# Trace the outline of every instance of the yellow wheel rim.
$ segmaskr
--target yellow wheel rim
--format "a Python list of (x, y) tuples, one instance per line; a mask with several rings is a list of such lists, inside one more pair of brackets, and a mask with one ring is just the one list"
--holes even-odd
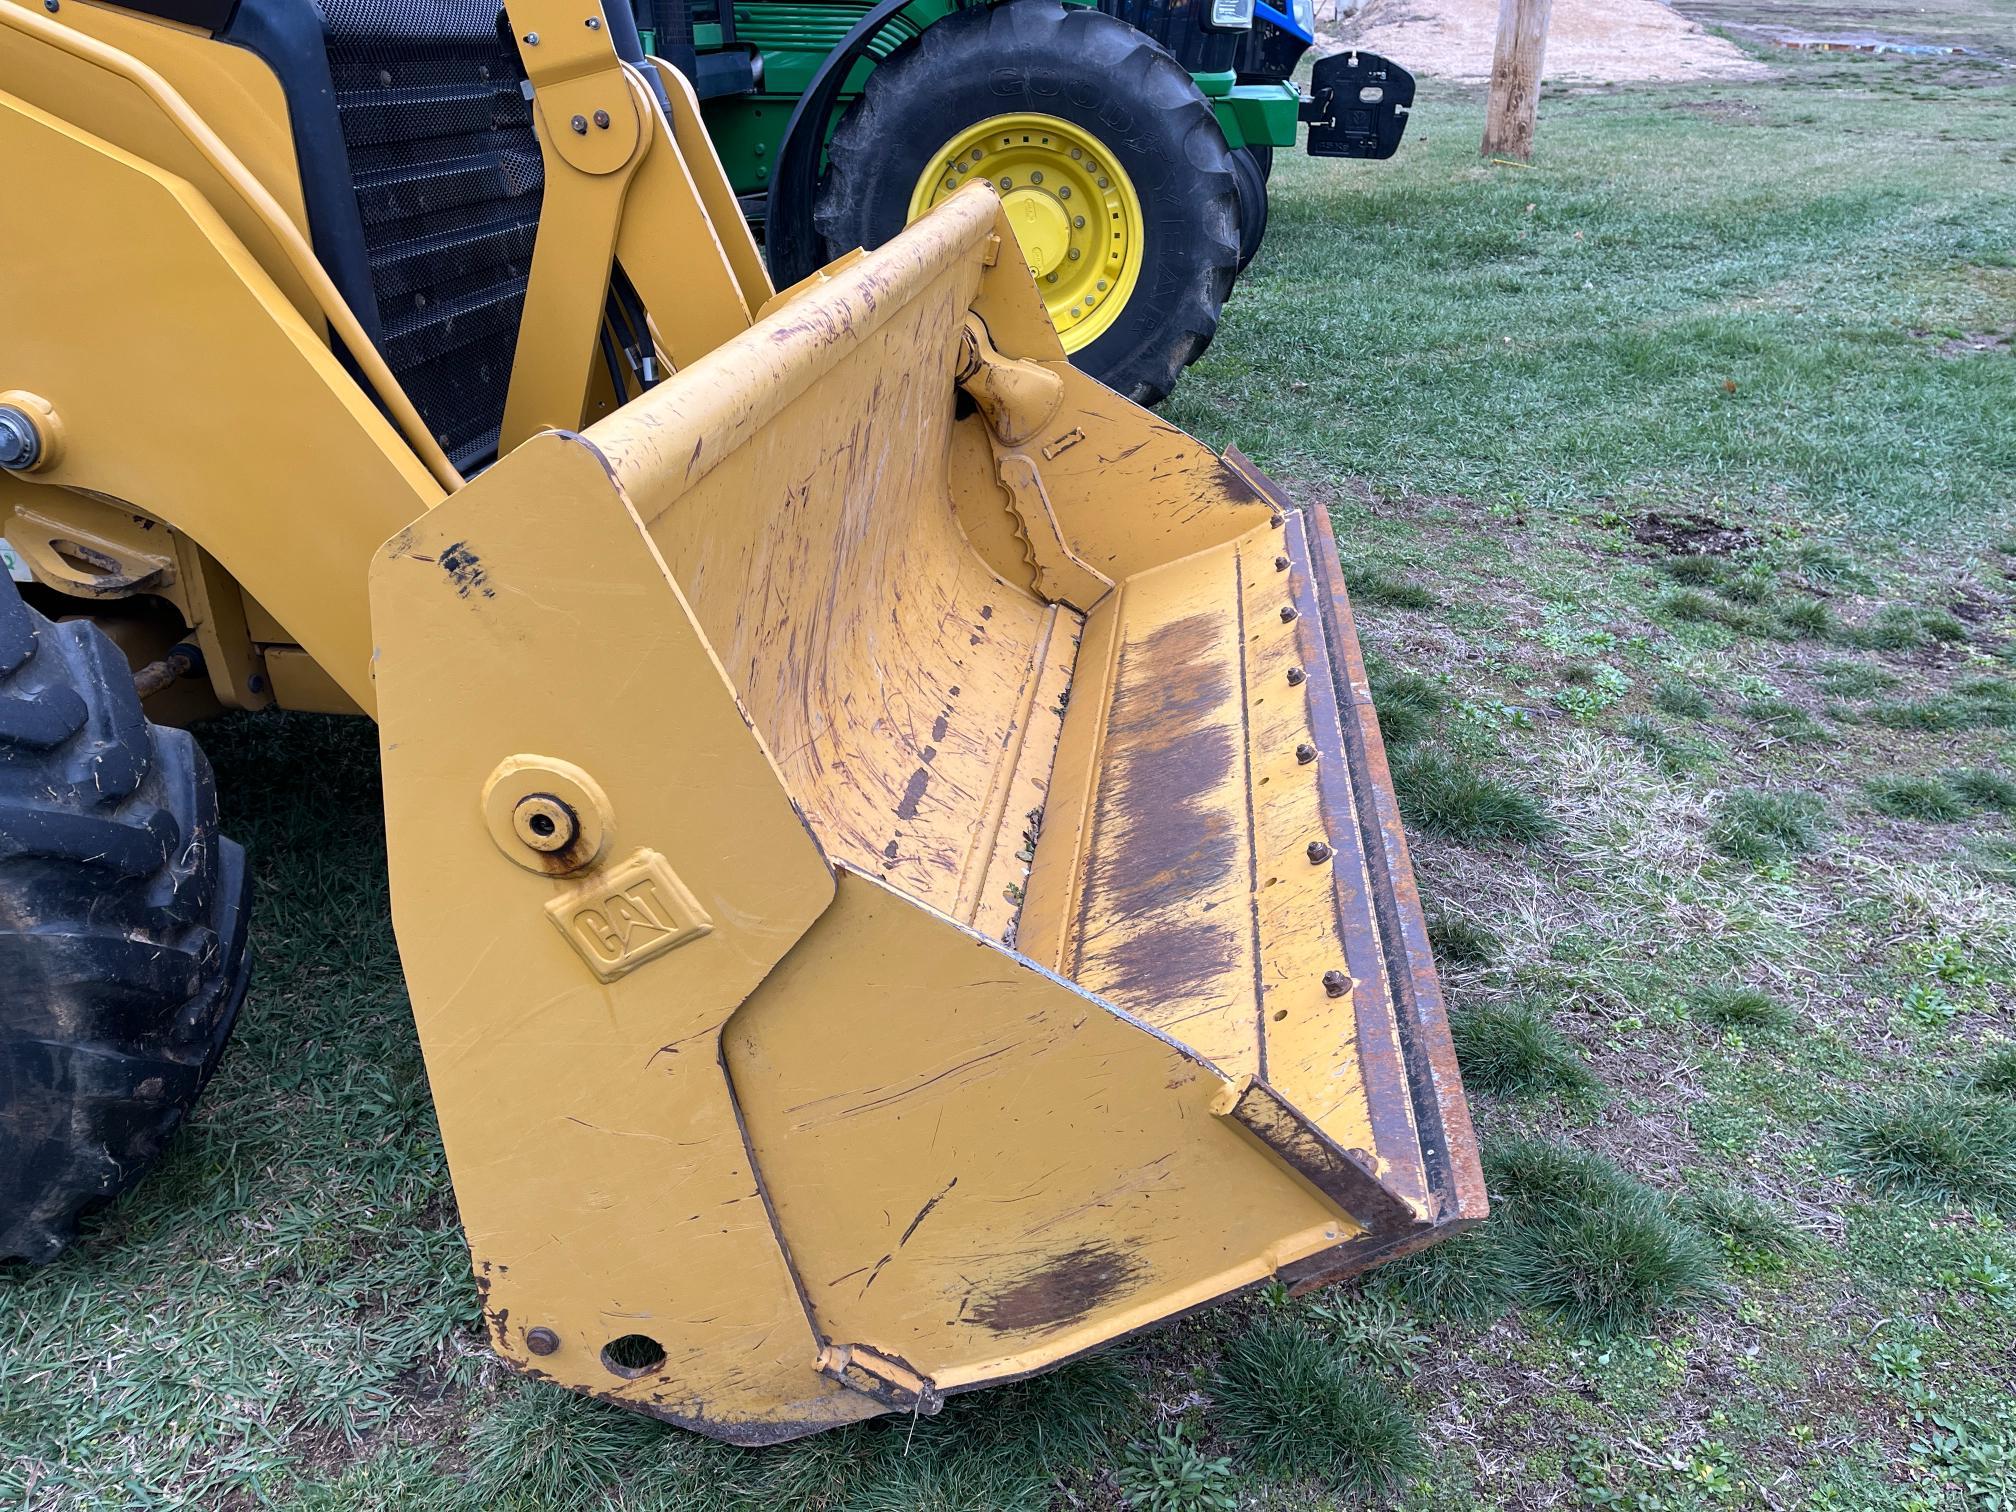
[(945, 143), (918, 180), (908, 211), (912, 220), (969, 182), (985, 179), (994, 185), (1066, 351), (1078, 351), (1109, 329), (1134, 292), (1143, 261), (1144, 223), (1141, 201), (1126, 173), (1096, 136), (1069, 122), (1043, 114), (1008, 114), (981, 121)]

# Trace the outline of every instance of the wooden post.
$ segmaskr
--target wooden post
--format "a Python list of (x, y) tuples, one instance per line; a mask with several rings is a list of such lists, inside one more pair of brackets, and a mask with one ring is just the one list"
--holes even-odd
[(1485, 157), (1502, 157), (1524, 162), (1531, 158), (1537, 104), (1552, 0), (1500, 0), (1499, 18), (1487, 108), (1487, 117), (1481, 151)]

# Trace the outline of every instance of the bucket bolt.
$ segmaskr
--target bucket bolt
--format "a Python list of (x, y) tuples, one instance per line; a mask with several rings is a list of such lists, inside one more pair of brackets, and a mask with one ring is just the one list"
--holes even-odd
[(1284, 605), (1280, 612), (1280, 618), (1285, 623), (1292, 622), (1298, 618), (1298, 610), (1292, 605)]
[(1308, 859), (1312, 865), (1319, 865), (1329, 860), (1332, 855), (1332, 850), (1327, 842), (1320, 840), (1309, 842), (1307, 849)]
[(17, 472), (32, 471), (42, 459), (43, 447), (41, 433), (34, 420), (26, 410), (13, 405), (0, 405), (0, 469)]
[(1333, 998), (1342, 997), (1348, 993), (1350, 986), (1350, 979), (1347, 974), (1340, 970), (1333, 969), (1323, 973), (1322, 982), (1327, 996)]
[(1300, 686), (1306, 679), (1306, 674), (1301, 667), (1291, 667), (1287, 670), (1286, 677), (1289, 686)]
[(536, 851), (549, 854), (566, 850), (579, 836), (579, 822), (574, 810), (559, 798), (547, 793), (534, 793), (520, 800), (513, 810), (513, 829), (523, 844)]
[(1275, 571), (1285, 571), (1289, 568), (1290, 564), (1289, 558), (1284, 555), (1278, 555), (1274, 560)]
[(542, 1326), (529, 1329), (525, 1338), (526, 1346), (531, 1353), (541, 1356), (549, 1356), (556, 1352), (560, 1344), (559, 1336), (551, 1329)]
[(1298, 745), (1296, 749), (1296, 756), (1298, 763), (1306, 765), (1314, 762), (1317, 757), (1317, 750), (1311, 743), (1305, 742)]

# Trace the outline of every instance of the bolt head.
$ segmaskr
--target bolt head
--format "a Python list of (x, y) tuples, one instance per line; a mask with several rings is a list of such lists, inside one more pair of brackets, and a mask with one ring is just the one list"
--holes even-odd
[(1286, 677), (1290, 686), (1299, 686), (1306, 680), (1306, 674), (1301, 667), (1290, 667), (1287, 672)]
[(573, 809), (561, 799), (549, 793), (533, 793), (518, 801), (512, 812), (512, 829), (518, 840), (532, 850), (545, 854), (553, 854), (566, 850), (580, 836), (579, 820)]
[(536, 46), (540, 45), (540, 35), (535, 31), (526, 33), (523, 39), (527, 46)]
[(599, 109), (594, 112), (593, 119), (595, 126), (601, 129), (608, 129), (611, 124), (611, 118), (609, 112), (605, 109)]
[(585, 20), (585, 24), (586, 28), (592, 31), (599, 30), (602, 24), (600, 18), (591, 16)]
[(33, 468), (42, 457), (42, 442), (40, 432), (27, 412), (13, 405), (0, 406), (0, 469), (11, 471), (26, 471)]
[(1289, 558), (1284, 555), (1278, 555), (1274, 560), (1274, 566), (1277, 571), (1285, 571), (1289, 568), (1290, 564)]
[(1284, 605), (1280, 611), (1280, 617), (1283, 623), (1293, 622), (1298, 616), (1298, 612), (1293, 605)]
[(588, 129), (588, 123), (586, 117), (578, 114), (572, 117), (570, 121), (570, 127), (577, 134), (585, 134)]
[(1040, 170), (1031, 172), (1030, 181), (1032, 185), (1041, 185), (1044, 181), (1044, 177)]
[(1312, 764), (1317, 758), (1317, 752), (1313, 744), (1305, 742), (1298, 745), (1296, 749), (1296, 756), (1299, 764)]
[(1327, 996), (1334, 998), (1341, 997), (1348, 993), (1350, 986), (1350, 978), (1342, 971), (1333, 969), (1325, 972), (1322, 981)]
[(1326, 842), (1318, 840), (1310, 842), (1307, 848), (1308, 859), (1313, 864), (1321, 864), (1329, 860), (1332, 854), (1332, 849)]
[(526, 1346), (531, 1353), (541, 1356), (549, 1356), (556, 1352), (560, 1344), (560, 1339), (554, 1331), (545, 1327), (535, 1327), (527, 1331), (525, 1338)]

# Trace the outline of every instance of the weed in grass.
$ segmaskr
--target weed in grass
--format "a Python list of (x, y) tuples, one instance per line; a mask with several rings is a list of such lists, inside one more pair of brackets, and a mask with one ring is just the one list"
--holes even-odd
[(1470, 915), (1443, 908), (1431, 913), (1427, 920), (1428, 938), (1436, 959), (1444, 965), (1483, 967), (1493, 964), (1501, 954), (1502, 944), (1494, 932)]
[(1974, 872), (1989, 882), (2006, 887), (2016, 888), (2016, 840), (2000, 834), (1974, 838), (1966, 847), (1969, 865)]
[(2016, 1124), (2004, 1101), (1970, 1093), (1939, 1091), (1906, 1095), (1855, 1110), (1840, 1121), (1836, 1133), (1843, 1171), (1879, 1193), (1910, 1199), (2004, 1207), (2016, 1202)]
[(1418, 674), (1393, 670), (1380, 663), (1367, 670), (1369, 689), (1377, 712), (1382, 737), (1388, 745), (1398, 746), (1420, 739), (1430, 733), (1448, 704), (1447, 694), (1440, 684)]
[(1509, 1310), (1516, 1300), (1513, 1280), (1508, 1270), (1499, 1228), (1489, 1224), (1442, 1242), (1418, 1254), (1392, 1262), (1374, 1272), (1370, 1284), (1416, 1313), (1474, 1324), (1491, 1323)]
[(1906, 1023), (1921, 1029), (1936, 1030), (1946, 1028), (1962, 1012), (1962, 1005), (1949, 996), (1936, 982), (1918, 982), (1909, 985), (1899, 999), (1898, 1017)]
[(1671, 618), (1684, 622), (1719, 624), (1740, 633), (1757, 633), (1767, 625), (1761, 616), (1747, 609), (1692, 589), (1684, 589), (1666, 594), (1658, 601), (1656, 608)]
[(1309, 1306), (1307, 1319), (1336, 1344), (1374, 1370), (1392, 1370), (1404, 1378), (1412, 1378), (1417, 1368), (1416, 1357), (1427, 1350), (1433, 1341), (1418, 1329), (1411, 1314), (1388, 1295), (1379, 1293), (1333, 1294)]
[(1557, 827), (1536, 799), (1476, 770), (1469, 762), (1448, 753), (1425, 749), (1396, 752), (1391, 769), (1403, 814), (1409, 825), (1466, 844), (1497, 842), (1535, 843), (1550, 839)]
[(1867, 586), (1869, 579), (1849, 554), (1836, 547), (1817, 542), (1808, 542), (1800, 546), (1795, 553), (1795, 560), (1800, 574), (1809, 582), (1830, 587), (1858, 588)]
[(1710, 829), (1710, 844), (1727, 857), (1760, 865), (1785, 860), (1814, 850), (1820, 842), (1824, 805), (1816, 795), (1802, 792), (1776, 792), (1759, 789), (1743, 789), (1727, 794)]
[(1738, 985), (1719, 984), (1698, 987), (1687, 995), (1691, 1015), (1699, 1021), (1741, 1033), (1771, 1035), (1786, 1032), (1797, 1022), (1796, 1015), (1778, 999), (1760, 989)]
[(1716, 558), (1704, 555), (1680, 555), (1668, 558), (1660, 564), (1660, 570), (1676, 582), (1691, 587), (1704, 587), (1714, 584), (1722, 575), (1722, 566)]
[(1668, 679), (1656, 684), (1652, 694), (1652, 703), (1663, 712), (1677, 718), (1706, 719), (1713, 714), (1713, 705), (1705, 693), (1693, 684), (1679, 679)]
[(1835, 633), (1837, 627), (1831, 610), (1824, 602), (1814, 599), (1798, 598), (1780, 606), (1777, 611), (1778, 622), (1787, 634), (1800, 639), (1819, 639), (1828, 637)]
[(1751, 571), (1747, 571), (1739, 575), (1727, 578), (1716, 585), (1716, 591), (1730, 601), (1748, 606), (1755, 606), (1766, 602), (1775, 589), (1775, 579), (1767, 574)]
[(1227, 1346), (1212, 1388), (1220, 1430), (1239, 1445), (1241, 1457), (1268, 1476), (1287, 1483), (1315, 1476), (1331, 1491), (1360, 1497), (1389, 1494), (1425, 1467), (1426, 1457), (1410, 1410), (1380, 1381), (1298, 1324), (1264, 1321)]
[(636, 1454), (665, 1430), (650, 1419), (603, 1405), (541, 1383), (525, 1383), (510, 1391), (470, 1430), (468, 1484), (476, 1499), (486, 1503), (557, 1509), (599, 1504)]
[(1870, 704), (1860, 712), (1864, 720), (1885, 728), (1941, 733), (1970, 729), (2016, 727), (2016, 690), (1997, 680), (1984, 678), (1965, 681), (1951, 692), (1916, 700), (1888, 701)]
[(2016, 781), (1999, 772), (1979, 768), (1952, 770), (1944, 774), (1944, 782), (1957, 797), (1974, 808), (1994, 810), (2006, 813), (2016, 813)]
[(1721, 1295), (1722, 1262), (1716, 1246), (1701, 1230), (1675, 1216), (1662, 1196), (1600, 1157), (1554, 1141), (1522, 1136), (1486, 1148), (1486, 1169), (1491, 1191), (1500, 1198), (1497, 1221), (1505, 1226), (1505, 1264), (1516, 1298), (1584, 1334), (1603, 1337), (1642, 1330), (1665, 1312)]
[(1749, 1194), (1728, 1186), (1714, 1185), (1690, 1193), (1676, 1205), (1681, 1216), (1715, 1237), (1731, 1267), (1742, 1274), (1761, 1274), (1781, 1270), (1800, 1247), (1799, 1235), (1790, 1222), (1774, 1207)]
[(1117, 1469), (1117, 1480), (1128, 1507), (1140, 1512), (1236, 1512), (1241, 1500), (1230, 1457), (1208, 1457), (1187, 1435), (1181, 1423), (1161, 1429), (1152, 1439), (1133, 1441), (1123, 1450)]
[(1799, 743), (1828, 739), (1828, 732), (1811, 714), (1790, 701), (1775, 695), (1749, 698), (1739, 705), (1738, 712), (1760, 726), (1773, 738)]
[(1838, 660), (1822, 664), (1816, 671), (1816, 681), (1823, 692), (1834, 698), (1863, 698), (1895, 688), (1899, 681), (1894, 675), (1871, 663)]
[(1433, 607), (1437, 601), (1431, 591), (1416, 583), (1393, 575), (1378, 566), (1366, 562), (1342, 563), (1349, 596), (1354, 605), (1416, 610)]
[(1952, 822), (1966, 817), (1969, 811), (1968, 803), (1943, 780), (1932, 777), (1883, 776), (1866, 781), (1864, 787), (1871, 806), (1885, 815), (1928, 822)]
[(1695, 737), (1678, 734), (1647, 717), (1633, 716), (1620, 723), (1619, 734), (1636, 745), (1668, 774), (1680, 774), (1711, 766), (1723, 753), (1712, 743)]
[(1957, 643), (1967, 639), (1965, 625), (1949, 613), (1917, 605), (1890, 605), (1882, 609), (1851, 636), (1857, 643), (1878, 650), (1901, 650), (1914, 649), (1936, 643)]
[(1466, 1088), (1514, 1100), (1554, 1095), (1568, 1102), (1592, 1103), (1599, 1100), (1601, 1087), (1571, 1042), (1529, 1006), (1521, 1002), (1467, 1005), (1450, 1014), (1450, 1027)]
[(2016, 1045), (2006, 1045), (1991, 1050), (1977, 1063), (1967, 1078), (1967, 1084), (1972, 1090), (1986, 1095), (2016, 1099)]

